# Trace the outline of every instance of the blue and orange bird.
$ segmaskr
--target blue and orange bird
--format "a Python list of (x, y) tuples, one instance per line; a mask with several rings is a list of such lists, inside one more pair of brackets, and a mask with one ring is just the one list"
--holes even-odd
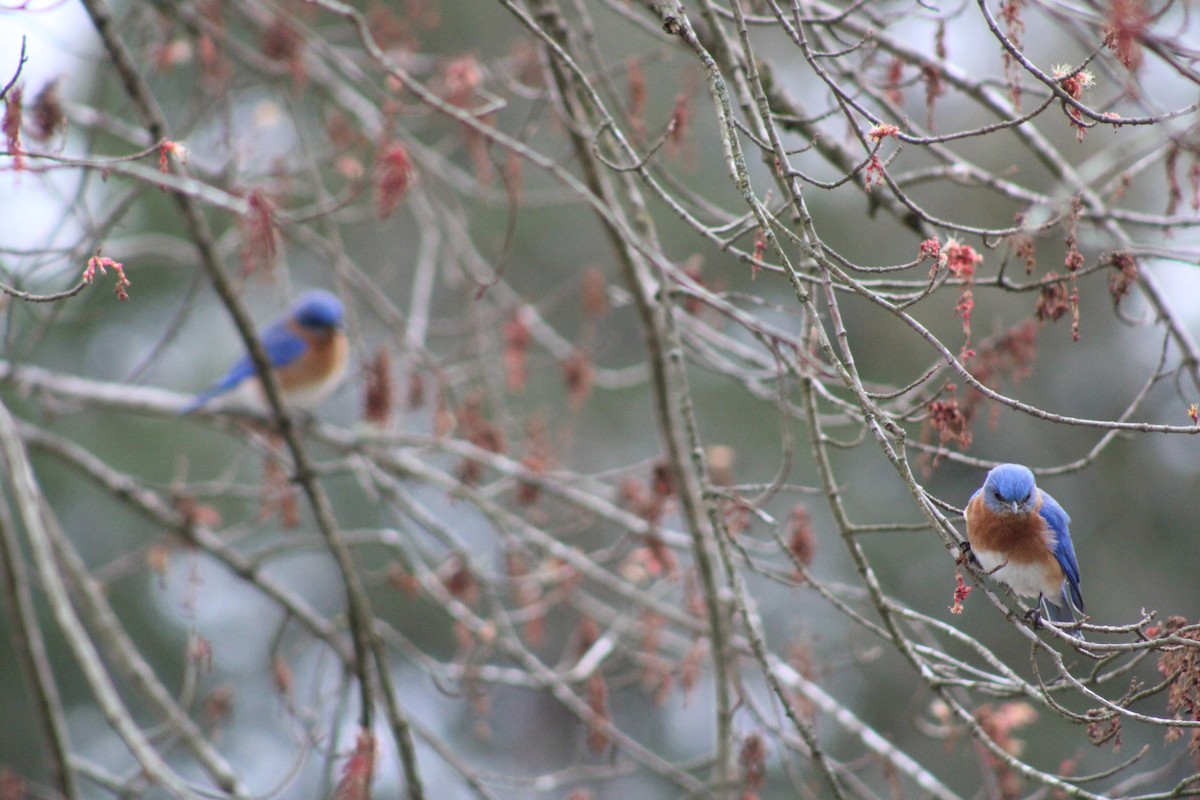
[[(260, 338), (288, 406), (304, 410), (312, 409), (329, 396), (343, 377), (348, 361), (348, 342), (343, 327), (344, 309), (340, 300), (328, 291), (314, 290), (301, 296), (289, 312), (261, 331)], [(262, 409), (265, 395), (250, 355), (246, 352), (214, 386), (197, 395), (180, 413), (187, 414), (224, 395), (230, 404)]]
[[(1037, 596), (1044, 604), (1050, 619), (1057, 623), (1071, 624), (1076, 622), (1075, 610), (1083, 614), (1084, 605), (1080, 590), (1080, 574), (1068, 528), (1070, 517), (1056, 500), (1036, 486), (1034, 475), (1027, 467), (1016, 464), (1002, 464), (989, 471), (983, 486), (972, 495), (966, 507), (966, 530), (971, 550), (984, 570), (1023, 596)], [(1071, 634), (1083, 638), (1077, 630)]]

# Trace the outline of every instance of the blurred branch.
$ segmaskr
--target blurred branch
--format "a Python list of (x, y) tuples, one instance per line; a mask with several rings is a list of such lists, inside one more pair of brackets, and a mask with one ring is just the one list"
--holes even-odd
[(200, 797), (166, 762), (151, 741), (136, 724), (104, 667), (102, 658), (85, 630), (70, 601), (67, 586), (55, 563), (49, 528), (56, 525), (41, 493), (14, 420), (6, 407), (0, 404), (0, 450), (8, 471), (8, 481), (26, 536), (34, 565), (55, 619), (107, 721), (119, 735), (148, 778), (180, 797)]
[[(634, 5), (618, 0), (517, 0), (359, 5), (330, 1), (153, 2), (154, 16), (83, 0), (102, 48), (78, 49), (96, 80), (64, 101), (55, 82), (23, 98), (25, 52), (5, 91), (3, 151), (12, 197), (45, 221), (0, 249), (7, 305), (0, 430), (14, 521), (0, 508), (6, 575), (54, 788), (73, 800), (81, 777), (102, 793), (246, 796), (251, 788), (362, 800), (376, 792), (562, 795), (581, 800), (618, 790), (743, 798), (982, 793), (1005, 798), (1046, 790), (1074, 797), (1187, 794), (1196, 777), (1165, 743), (1116, 759), (1120, 739), (1199, 738), (1200, 624), (1150, 609), (1109, 620), (1103, 594), (1081, 642), (1054, 625), (1039, 631), (1024, 602), (959, 554), (964, 471), (1020, 457), (1041, 476), (1073, 474), (1077, 525), (1131, 524), (1100, 483), (1118, 455), (1124, 480), (1189, 474), (1179, 456), (1200, 432), (1200, 349), (1188, 327), (1191, 300), (1165, 280), (1196, 260), (1200, 169), (1193, 18), (1173, 5), (973, 2), (949, 10), (901, 3), (752, 0)], [(163, 592), (183, 551), (269, 610), (269, 620), (239, 620), (238, 633), (260, 637), (266, 662), (201, 696), (205, 633), (192, 631), (180, 690), (168, 691), (173, 664), (142, 645), (123, 592)], [(328, 422), (289, 407), (247, 310), (311, 284), (334, 288), (343, 301), (362, 404), (338, 393)], [(265, 389), (260, 408), (209, 408), (179, 420), (186, 396), (135, 382), (200, 382), (215, 321), (200, 317), (205, 286), (216, 293)], [(100, 248), (145, 277), (121, 318), (81, 289), (36, 294)], [(81, 668), (111, 731), (85, 750), (52, 677)], [(114, 514), (136, 533), (102, 548), (57, 522)], [(34, 624), (39, 584), (70, 648), (49, 665)], [(218, 748), (221, 729), (283, 744), (266, 766)], [(972, 593), (1000, 632), (995, 642), (939, 608)], [(82, 499), (58, 486), (59, 466), (90, 484)], [(1103, 559), (1086, 560), (1089, 585), (1113, 584)], [(25, 531), (36, 575), (24, 576), (17, 531)], [(100, 759), (108, 738), (121, 745), (117, 764)], [(337, 597), (306, 566), (328, 569)], [(52, 464), (34, 474), (25, 447)]]
[(44, 741), (53, 785), (63, 798), (74, 800), (80, 796), (74, 773), (71, 767), (68, 728), (63, 706), (38, 622), (20, 543), (5, 495), (0, 492), (0, 547), (2, 551), (4, 582), (10, 624), (14, 631), (12, 641), (34, 701), (36, 722)]

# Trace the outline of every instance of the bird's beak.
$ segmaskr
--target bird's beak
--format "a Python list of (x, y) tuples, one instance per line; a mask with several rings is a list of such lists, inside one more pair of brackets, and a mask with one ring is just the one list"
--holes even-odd
[(1012, 513), (1016, 514), (1019, 510), (1019, 503), (1016, 501), (1012, 501), (1010, 505), (1011, 507)]

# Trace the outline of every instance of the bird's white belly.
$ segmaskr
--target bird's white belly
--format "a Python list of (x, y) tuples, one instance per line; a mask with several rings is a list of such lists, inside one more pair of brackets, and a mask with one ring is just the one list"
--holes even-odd
[[(211, 408), (224, 410), (233, 409), (242, 409), (265, 414), (269, 412), (269, 408), (264, 391), (256, 375), (243, 381), (210, 404)], [(339, 383), (336, 379), (292, 389), (284, 394), (285, 406), (293, 410), (310, 411), (319, 405), (337, 389)]]
[(1007, 585), (1019, 595), (1033, 597), (1042, 594), (1046, 583), (1045, 569), (1039, 564), (1017, 564), (1009, 563), (997, 569), (999, 565), (1004, 564), (1005, 559), (1001, 552), (973, 549), (974, 554), (984, 570), (997, 580)]
[(258, 377), (251, 377), (242, 381), (231, 389), (208, 404), (208, 408), (223, 410), (247, 410), (265, 414), (268, 410)]

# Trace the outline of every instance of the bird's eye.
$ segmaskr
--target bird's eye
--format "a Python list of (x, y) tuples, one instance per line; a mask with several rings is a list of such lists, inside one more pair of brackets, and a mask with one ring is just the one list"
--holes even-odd
[(993, 497), (998, 500), (1002, 499), (1001, 493), (997, 490), (993, 490)]
[(1026, 494), (1022, 501), (1021, 500), (1022, 504), (1024, 504), (1028, 503), (1031, 497), (1031, 492), (1030, 494)]

